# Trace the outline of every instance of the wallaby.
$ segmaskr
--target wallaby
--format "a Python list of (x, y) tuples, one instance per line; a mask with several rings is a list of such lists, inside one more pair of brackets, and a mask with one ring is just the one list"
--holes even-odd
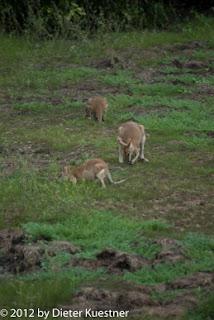
[(105, 120), (105, 118), (104, 117), (108, 107), (108, 104), (107, 99), (101, 96), (96, 96), (88, 99), (88, 103), (85, 110), (86, 117), (91, 119), (92, 117), (99, 122), (101, 122)]
[(106, 178), (113, 184), (118, 184), (123, 182), (127, 179), (125, 179), (118, 181), (113, 181), (112, 177), (109, 170), (108, 165), (104, 160), (100, 159), (92, 159), (84, 162), (82, 165), (78, 166), (72, 170), (70, 166), (65, 166), (63, 170), (63, 174), (62, 174), (64, 178), (76, 184), (78, 180), (91, 180), (98, 179), (101, 183), (103, 188), (105, 188), (106, 187), (104, 179)]
[[(129, 164), (133, 164), (137, 161), (139, 157), (143, 160), (149, 162), (147, 161), (149, 160), (144, 157), (144, 145), (146, 140), (146, 136), (144, 126), (136, 123), (132, 121), (128, 121), (120, 126), (118, 130), (118, 135), (117, 140), (119, 144), (119, 162), (122, 163), (124, 162), (124, 159), (128, 157), (128, 160)], [(131, 157), (135, 156), (133, 159)]]

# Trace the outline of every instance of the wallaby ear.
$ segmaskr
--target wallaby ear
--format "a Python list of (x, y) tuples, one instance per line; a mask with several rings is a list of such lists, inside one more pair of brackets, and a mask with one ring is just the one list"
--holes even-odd
[(139, 125), (140, 128), (143, 133), (144, 133), (145, 130), (144, 125)]

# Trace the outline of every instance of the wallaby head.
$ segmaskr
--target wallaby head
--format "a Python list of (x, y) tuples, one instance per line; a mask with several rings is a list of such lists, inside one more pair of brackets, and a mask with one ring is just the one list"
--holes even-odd
[(78, 183), (77, 182), (77, 178), (73, 175), (71, 175), (69, 180), (74, 184)]
[(62, 177), (66, 180), (68, 180), (75, 184), (76, 184), (77, 180), (75, 176), (73, 174), (70, 166), (69, 165), (65, 165), (67, 166), (64, 166), (62, 174)]
[(122, 146), (125, 158), (128, 158), (130, 153), (133, 153), (135, 150), (136, 149), (133, 144), (131, 139), (127, 139), (129, 140), (126, 142), (123, 141), (121, 137), (118, 136), (117, 139), (118, 143)]

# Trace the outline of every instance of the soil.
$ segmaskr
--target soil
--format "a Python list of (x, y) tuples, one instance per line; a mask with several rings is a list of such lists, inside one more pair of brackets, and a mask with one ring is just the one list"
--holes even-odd
[(82, 267), (89, 269), (96, 269), (101, 267), (105, 267), (109, 273), (112, 273), (119, 274), (125, 271), (133, 272), (137, 270), (142, 268), (144, 266), (149, 264), (149, 261), (143, 257), (132, 254), (127, 254), (129, 253), (122, 252), (107, 248), (97, 254), (96, 259), (97, 260), (87, 259), (72, 259), (70, 263), (70, 265), (77, 267), (81, 266)]
[(164, 106), (158, 105), (160, 106), (155, 106), (147, 108), (144, 107), (139, 105), (130, 105), (124, 110), (128, 112), (132, 112), (137, 116), (142, 116), (150, 114), (151, 115), (153, 114), (159, 117), (163, 117), (169, 112), (172, 110), (170, 107), (163, 105)]
[(152, 259), (148, 259), (142, 256), (130, 253), (119, 251), (109, 248), (104, 249), (96, 255), (96, 259), (88, 259), (76, 258), (75, 254), (79, 252), (79, 248), (67, 241), (59, 241), (41, 238), (33, 242), (28, 237), (21, 229), (5, 229), (0, 232), (0, 267), (3, 271), (13, 273), (28, 272), (41, 267), (42, 260), (48, 257), (54, 256), (61, 252), (66, 252), (71, 254), (71, 258), (65, 267), (82, 267), (93, 270), (101, 267), (106, 268), (107, 272), (113, 274), (121, 274), (124, 272), (134, 272), (149, 264), (152, 268), (156, 264), (168, 262), (173, 264), (186, 259), (181, 246), (175, 240), (164, 238), (154, 241), (160, 248), (159, 253)]
[(119, 251), (108, 248), (105, 249), (96, 255), (96, 259), (83, 259), (73, 258), (69, 263), (69, 265), (77, 267), (83, 267), (83, 268), (95, 270), (102, 267), (106, 268), (107, 272), (112, 274), (120, 274), (127, 271), (130, 272), (134, 272), (140, 269), (145, 266), (149, 265), (153, 268), (156, 264), (163, 263), (170, 263), (174, 264), (185, 259), (186, 259), (182, 247), (173, 239), (164, 238), (153, 242), (160, 246), (160, 252), (156, 255), (154, 259), (148, 259), (142, 256)]
[(184, 63), (178, 60), (179, 59), (175, 59), (171, 62), (178, 68), (184, 68), (195, 69), (208, 68), (209, 66), (209, 65), (203, 62), (194, 60), (191, 60), (187, 62), (184, 62)]
[(162, 288), (162, 293), (170, 290), (173, 288), (179, 289), (175, 298), (171, 298), (165, 301), (158, 299), (154, 299), (152, 295), (156, 292), (160, 292), (159, 285), (151, 287), (143, 285), (136, 285), (129, 282), (122, 282), (124, 283), (117, 282), (112, 285), (114, 289), (112, 291), (103, 284), (91, 287), (85, 287), (79, 290), (72, 298), (71, 303), (60, 307), (64, 310), (80, 310), (84, 313), (86, 309), (91, 309), (95, 311), (103, 310), (127, 310), (131, 316), (144, 316), (148, 315), (166, 319), (179, 318), (184, 315), (186, 311), (196, 306), (198, 302), (195, 294), (191, 290), (185, 291), (183, 290), (179, 292), (180, 289), (191, 289), (197, 287), (206, 288), (207, 292), (211, 291), (214, 287), (214, 273), (200, 272), (187, 277), (178, 279), (175, 281)]
[[(127, 310), (131, 316), (145, 315), (154, 316), (165, 319), (181, 317), (188, 310), (196, 306), (198, 302), (194, 292), (192, 290), (200, 287), (208, 292), (214, 289), (214, 272), (198, 272), (191, 275), (179, 278), (171, 282), (159, 284), (151, 286), (143, 285), (137, 285), (133, 283), (124, 281), (110, 283), (100, 279), (101, 282), (89, 287), (83, 287), (72, 297), (70, 302), (66, 305), (58, 306), (64, 310), (80, 310), (84, 313), (86, 309), (90, 309), (94, 311), (105, 310)], [(62, 252), (68, 252), (71, 256), (71, 262), (65, 267), (82, 267), (92, 269), (103, 267), (107, 269), (108, 273), (115, 274), (120, 274), (125, 271), (134, 272), (145, 266), (149, 266), (152, 268), (157, 264), (165, 262), (170, 263), (176, 263), (181, 260), (186, 259), (181, 246), (177, 241), (169, 238), (162, 238), (154, 241), (160, 248), (160, 252), (152, 259), (147, 259), (141, 256), (107, 248), (98, 253), (95, 260), (79, 259), (74, 257), (81, 249), (66, 241), (58, 241), (43, 237), (37, 238), (33, 243), (29, 238), (21, 229), (5, 229), (0, 231), (0, 270), (2, 275), (34, 272), (40, 269), (42, 261), (46, 258), (54, 256)], [(154, 294), (171, 292), (172, 290), (176, 290), (176, 297), (166, 300), (154, 298)]]
[(65, 241), (38, 241), (30, 243), (27, 235), (25, 235), (23, 231), (19, 229), (5, 229), (0, 231), (0, 269), (2, 273), (14, 273), (14, 274), (26, 272), (31, 272), (37, 270), (41, 267), (41, 263), (43, 259), (49, 256), (54, 256), (61, 252), (66, 252), (72, 255), (77, 253), (80, 249), (74, 245), (69, 242)]
[(89, 79), (77, 84), (72, 85), (63, 85), (56, 93), (57, 95), (57, 92), (59, 96), (70, 97), (75, 100), (79, 101), (83, 101), (85, 103), (88, 99), (89, 98), (94, 95), (102, 95), (104, 96), (108, 94), (115, 94), (124, 93), (125, 89), (120, 87), (107, 85), (106, 86), (101, 82), (94, 80)]

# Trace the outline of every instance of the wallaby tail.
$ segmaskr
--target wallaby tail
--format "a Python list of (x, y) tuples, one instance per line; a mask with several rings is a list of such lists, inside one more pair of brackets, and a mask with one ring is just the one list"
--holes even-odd
[(111, 183), (117, 185), (115, 184), (119, 184), (124, 182), (128, 179), (123, 179), (118, 181), (114, 181), (112, 178), (110, 171), (108, 171), (107, 174), (107, 176), (109, 180)]

